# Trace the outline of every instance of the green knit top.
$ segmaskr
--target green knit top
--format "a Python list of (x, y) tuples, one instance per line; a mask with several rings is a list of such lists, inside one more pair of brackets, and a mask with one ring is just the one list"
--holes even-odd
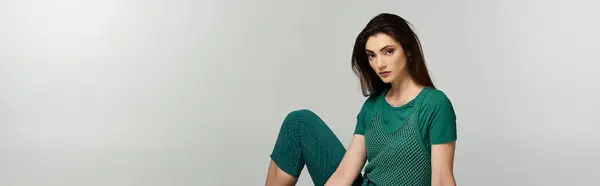
[(357, 117), (357, 123), (354, 134), (364, 135), (368, 161), (364, 171), (364, 185), (409, 185), (414, 186), (431, 185), (431, 145), (450, 142), (457, 139), (456, 124), (456, 117), (451, 103), (445, 94), (441, 91), (431, 87), (425, 87), (413, 100), (401, 106), (395, 107), (389, 104), (385, 99), (388, 90), (372, 94), (364, 103)]

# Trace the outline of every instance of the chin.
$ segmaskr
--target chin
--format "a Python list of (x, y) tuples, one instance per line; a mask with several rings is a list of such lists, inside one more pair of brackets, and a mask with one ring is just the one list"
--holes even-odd
[(381, 78), (381, 80), (385, 83), (391, 83), (393, 79), (394, 78), (388, 77), (384, 78)]

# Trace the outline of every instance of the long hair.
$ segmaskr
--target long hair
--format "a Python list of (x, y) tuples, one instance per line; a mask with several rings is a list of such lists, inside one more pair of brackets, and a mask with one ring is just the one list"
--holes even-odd
[(394, 38), (401, 46), (407, 55), (407, 66), (409, 74), (415, 81), (418, 84), (422, 86), (434, 87), (433, 83), (429, 75), (424, 58), (422, 48), (419, 40), (417, 36), (411, 28), (409, 22), (397, 15), (386, 13), (381, 13), (370, 20), (363, 30), (357, 36), (354, 46), (352, 57), (352, 66), (353, 72), (357, 75), (360, 80), (362, 92), (365, 97), (391, 87), (391, 84), (383, 82), (374, 71), (370, 65), (366, 53), (366, 43), (368, 38), (377, 34), (382, 33)]

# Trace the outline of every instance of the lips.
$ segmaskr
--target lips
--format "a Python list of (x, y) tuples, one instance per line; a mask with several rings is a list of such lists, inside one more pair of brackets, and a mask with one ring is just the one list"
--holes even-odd
[(389, 71), (384, 71), (379, 73), (380, 75), (385, 77), (386, 76), (390, 75), (391, 72)]

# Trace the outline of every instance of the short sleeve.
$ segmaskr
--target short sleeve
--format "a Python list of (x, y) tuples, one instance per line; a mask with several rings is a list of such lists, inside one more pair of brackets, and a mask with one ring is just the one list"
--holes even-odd
[(436, 89), (433, 94), (429, 98), (426, 108), (426, 121), (429, 128), (429, 136), (431, 144), (441, 144), (451, 142), (457, 139), (456, 116), (452, 104), (446, 95), (442, 92)]
[(366, 126), (367, 122), (366, 124), (367, 119), (366, 119), (369, 109), (372, 109), (372, 105), (374, 101), (376, 95), (371, 95), (365, 100), (359, 112), (356, 117), (356, 123), (355, 127), (354, 134), (358, 134), (363, 135), (365, 134)]
[(363, 135), (365, 134), (365, 130), (366, 126), (364, 120), (364, 111), (361, 110), (357, 116), (356, 119), (356, 124), (354, 132), (354, 134), (358, 134)]

